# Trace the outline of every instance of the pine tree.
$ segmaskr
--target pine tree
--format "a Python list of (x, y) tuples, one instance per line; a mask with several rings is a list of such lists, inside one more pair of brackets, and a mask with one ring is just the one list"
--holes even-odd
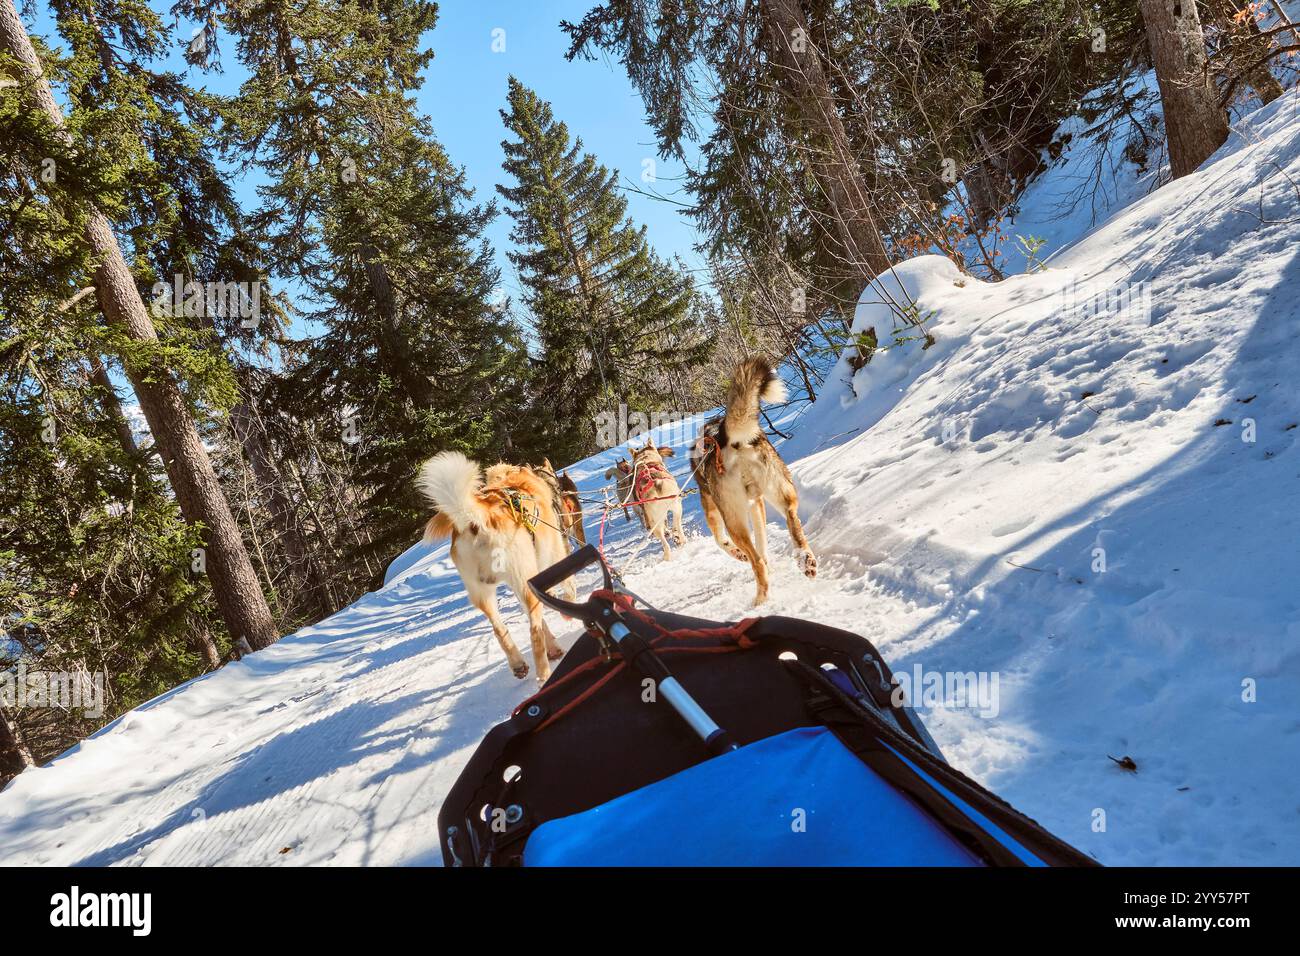
[(670, 264), (654, 253), (644, 234), (627, 216), (627, 201), (617, 189), (616, 175), (598, 162), (553, 114), (550, 106), (512, 76), (502, 120), (516, 139), (503, 142), (505, 168), (517, 185), (497, 187), (515, 224), (511, 237), (521, 250), (508, 254), (519, 274), (541, 352), (539, 394), (545, 407), (536, 420), (554, 460), (574, 460), (594, 449), (596, 417), (602, 412), (615, 413), (619, 402), (644, 409), (664, 399), (656, 387), (666, 373), (702, 362), (706, 346), (698, 330), (693, 283), (678, 264)]
[(496, 210), (472, 204), (473, 193), (421, 120), (412, 119), (412, 126), (365, 153), (354, 180), (331, 183), (321, 229), (330, 282), (318, 288), (323, 306), (312, 315), (325, 329), (307, 348), (303, 362), (290, 370), (296, 398), (289, 401), (299, 414), (329, 412), (346, 432), (346, 453), (366, 524), (366, 551), (382, 565), (415, 538), (428, 506), (414, 494), (412, 479), (417, 464), (443, 449), (457, 449), (485, 459), (505, 454), (514, 411), (522, 404), (527, 371), (525, 346), (503, 303), (493, 301), (500, 276), (482, 232)]
[[(739, 264), (755, 288), (791, 277), (797, 296), (773, 301), (763, 322), (779, 327), (836, 315), (846, 324), (864, 286), (887, 265), (924, 250), (960, 256), (948, 240), (950, 204), (961, 203), (959, 180), (971, 190), (976, 220), (990, 220), (1037, 169), (1039, 156), (1062, 119), (1075, 111), (1079, 97), (1126, 67), (1133, 4), (1127, 0), (891, 0), (873, 3), (830, 3), (819, 0), (718, 0), (709, 4), (643, 0), (603, 0), (576, 23), (561, 23), (572, 39), (569, 58), (603, 53), (620, 62), (643, 99), (661, 154), (691, 161), (684, 180), (711, 257)], [(698, 161), (687, 146), (698, 143)]]
[[(216, 12), (217, 22), (238, 39), (237, 54), (249, 77), (224, 113), (230, 159), (260, 170), (267, 177), (249, 227), (273, 276), (302, 290), (298, 309), (322, 330), (310, 339), (286, 344), (283, 367), (261, 394), (278, 415), (244, 416), (264, 427), (264, 440), (285, 456), (285, 467), (261, 483), (285, 482), (310, 511), (311, 537), (331, 594), (350, 600), (373, 585), (391, 557), (414, 540), (428, 507), (412, 491), (416, 465), (439, 450), (456, 447), (486, 459), (507, 450), (512, 410), (522, 402), (528, 360), (522, 337), (510, 318), (507, 302), (495, 302), (498, 274), (482, 234), (496, 210), (473, 202), (473, 194), (413, 103), (431, 54), (423, 39), (436, 24), (437, 6), (415, 0), (340, 5), (230, 4)], [(205, 64), (217, 53), (215, 33), (190, 59)], [(209, 8), (206, 0), (183, 0), (188, 13), (199, 18)]]
[[(22, 169), (57, 143), (40, 140), (51, 131), (32, 114), (12, 113), (0, 125), (0, 135), (30, 147), (10, 154), (13, 164), (0, 179), (0, 231), (10, 238), (0, 249), (0, 421), (0, 670), (24, 663), (34, 669), (105, 675), (106, 712), (100, 715), (50, 708), (9, 712), (9, 727), (0, 727), (0, 752), (25, 743), (38, 762), (49, 758), (121, 712), (215, 665), (224, 640), (208, 577), (193, 573), (193, 550), (203, 544), (201, 530), (182, 519), (156, 447), (137, 442), (100, 354), (114, 337), (99, 319), (91, 290), (67, 296), (93, 272), (93, 258), (83, 236), (88, 207), (76, 193), (94, 180), (73, 175), (74, 166), (59, 164), (64, 179), (43, 183), (40, 195)], [(18, 770), (10, 753), (10, 773)]]
[[(101, 347), (118, 355), (158, 448), (171, 491), (189, 523), (199, 525), (214, 597), (231, 632), (262, 648), (276, 639), (274, 625), (242, 537), (203, 443), (199, 408), (207, 375), (196, 374), (211, 357), (191, 347), (181, 330), (158, 329), (123, 251), (124, 244), (138, 264), (156, 211), (148, 173), (160, 154), (146, 152), (138, 130), (147, 126), (157, 138), (181, 136), (180, 127), (160, 105), (184, 96), (173, 78), (135, 69), (114, 50), (109, 38), (115, 33), (132, 53), (145, 58), (161, 54), (168, 32), (146, 7), (65, 10), (60, 25), (78, 40), (66, 75), (72, 122), (67, 122), (52, 92), (48, 75), (11, 1), (0, 2), (0, 51), (8, 55), (18, 82), (2, 93), (16, 109), (4, 111), (30, 135), (13, 141), (7, 173), (33, 189), (18, 209), (57, 209), (64, 220), (78, 223), (79, 243), (95, 262), (93, 273), (79, 271), (66, 294), (79, 301), (91, 292), (103, 321), (93, 353), (83, 356), (95, 367)], [(22, 250), (30, 260), (40, 261), (51, 238), (38, 227), (25, 234), (30, 243)], [(36, 176), (49, 160), (55, 177)]]
[[(805, 204), (805, 218), (814, 218), (822, 255), (839, 263), (839, 273), (849, 276), (849, 301), (894, 260), (887, 246), (885, 195), (849, 131), (834, 83), (844, 75), (841, 65), (827, 59), (827, 44), (804, 10), (830, 17), (834, 4), (805, 4), (797, 0), (759, 0), (756, 4), (734, 0), (706, 5), (609, 0), (589, 11), (579, 24), (561, 23), (573, 40), (568, 56), (592, 56), (592, 46), (616, 55), (644, 100), (663, 154), (684, 157), (683, 142), (695, 138), (702, 123), (696, 113), (701, 102), (714, 104), (715, 112), (708, 124), (723, 134), (711, 147), (726, 153), (735, 147), (732, 123), (719, 122), (731, 109), (741, 126), (764, 128), (749, 144), (757, 149), (738, 159), (742, 169), (727, 198), (746, 203), (787, 202), (788, 184), (777, 190), (762, 188), (771, 175), (766, 149), (779, 140), (777, 167), (783, 171), (795, 167), (814, 201)], [(701, 76), (710, 76), (707, 93), (697, 87)], [(727, 201), (714, 214), (726, 215)]]
[[(173, 77), (151, 72), (142, 63), (169, 43), (146, 9), (79, 7), (61, 10), (59, 27), (70, 39), (67, 57), (40, 56), (43, 75), (12, 65), (19, 83), (0, 90), (0, 307), (0, 666), (104, 675), (105, 713), (49, 708), (11, 710), (0, 744), (24, 743), (37, 762), (48, 759), (115, 716), (216, 665), (230, 642), (207, 570), (218, 556), (209, 550), (196, 568), (195, 550), (207, 546), (205, 527), (184, 519), (171, 473), (194, 462), (164, 460), (171, 443), (136, 431), (124, 406), (123, 379), (147, 377), (152, 398), (175, 403), (163, 411), (163, 423), (189, 418), (200, 453), (215, 434), (214, 412), (228, 371), (224, 357), (197, 328), (154, 313), (158, 336), (123, 326), (99, 296), (106, 268), (117, 308), (139, 302), (157, 277), (207, 256), (215, 244), (202, 238), (213, 207), (225, 194), (210, 177), (212, 167), (186, 113), (200, 101)], [(97, 238), (120, 243), (132, 267), (127, 278), (86, 235), (107, 214), (113, 230)], [(5, 47), (22, 52), (24, 35), (12, 9), (1, 12)], [(69, 119), (65, 128), (46, 96), (51, 85), (64, 91)], [(213, 481), (200, 491), (210, 502), (223, 492)], [(118, 47), (113, 36), (131, 36), (132, 42)]]

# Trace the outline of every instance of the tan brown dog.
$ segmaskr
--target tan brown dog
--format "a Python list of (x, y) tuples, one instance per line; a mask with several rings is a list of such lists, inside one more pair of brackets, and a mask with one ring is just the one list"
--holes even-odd
[[(536, 574), (567, 555), (552, 484), (528, 467), (497, 463), (483, 474), (479, 465), (458, 452), (443, 452), (423, 464), (416, 485), (439, 511), (426, 525), (424, 540), (430, 541), (451, 535), (450, 553), (471, 603), (486, 615), (516, 677), (525, 678), (529, 669), (506, 628), (497, 608), (496, 584), (507, 583), (528, 615), (535, 674), (540, 683), (550, 676), (550, 662), (564, 656), (543, 617), (542, 606), (526, 582)], [(563, 583), (568, 599), (576, 600), (576, 588), (572, 577)]]
[(561, 516), (561, 528), (566, 537), (566, 547), (571, 545), (575, 548), (586, 544), (585, 531), (582, 519), (582, 507), (576, 483), (563, 472), (557, 474), (548, 458), (544, 458), (542, 466), (535, 470), (552, 485), (559, 506), (558, 511)]
[(798, 514), (798, 494), (788, 469), (763, 432), (758, 421), (760, 401), (771, 402), (784, 400), (785, 388), (767, 360), (756, 356), (737, 365), (728, 394), (725, 415), (710, 419), (691, 451), (691, 464), (700, 492), (704, 515), (718, 545), (734, 557), (751, 564), (758, 585), (754, 604), (763, 604), (769, 594), (766, 555), (766, 501), (782, 509), (802, 570), (809, 578), (816, 575), (817, 561), (807, 542)]
[(671, 514), (674, 519), (671, 534), (674, 544), (679, 547), (685, 543), (682, 527), (682, 508), (680, 488), (676, 480), (668, 471), (662, 459), (675, 453), (667, 446), (656, 448), (649, 439), (641, 449), (630, 448), (632, 459), (632, 479), (634, 500), (642, 502), (645, 520), (650, 535), (660, 540), (665, 561), (672, 557), (666, 532), (667, 519)]
[[(628, 460), (621, 458), (603, 474), (606, 479), (615, 478), (617, 498), (619, 502), (631, 502), (637, 500), (633, 490), (632, 467)], [(645, 530), (649, 529), (644, 510), (641, 505), (623, 504), (622, 508), (626, 524), (632, 520), (632, 512), (636, 513)]]

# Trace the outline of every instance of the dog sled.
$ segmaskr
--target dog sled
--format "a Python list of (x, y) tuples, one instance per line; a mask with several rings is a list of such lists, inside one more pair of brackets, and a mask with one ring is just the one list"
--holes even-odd
[[(1085, 866), (1098, 864), (950, 766), (914, 711), (896, 697), (889, 667), (870, 642), (852, 633), (775, 615), (719, 624), (639, 606), (633, 595), (616, 588), (600, 554), (590, 544), (534, 577), (529, 585), (545, 604), (585, 623), (587, 631), (568, 652), (542, 688), (487, 734), (446, 798), (439, 815), (442, 856), (448, 866)], [(582, 602), (554, 598), (548, 590), (592, 563), (603, 573), (603, 583)]]

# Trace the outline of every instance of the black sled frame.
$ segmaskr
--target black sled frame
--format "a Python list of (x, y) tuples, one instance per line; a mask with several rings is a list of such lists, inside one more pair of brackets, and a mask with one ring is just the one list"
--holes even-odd
[[(613, 585), (610, 569), (590, 544), (532, 578), (529, 586), (546, 605), (584, 623), (586, 631), (565, 656), (543, 688), (487, 734), (445, 800), (438, 819), (443, 860), (447, 866), (520, 865), (528, 835), (543, 822), (577, 813), (679, 772), (713, 756), (798, 727), (826, 726), (857, 756), (928, 811), (961, 843), (990, 865), (1023, 865), (1023, 860), (989, 834), (926, 777), (937, 782), (1049, 865), (1098, 865), (950, 766), (916, 714), (900, 699), (888, 665), (870, 642), (852, 633), (801, 620), (771, 615), (724, 625), (637, 606), (635, 597)], [(555, 598), (548, 590), (591, 564), (599, 564), (604, 582), (584, 602)], [(643, 693), (651, 683), (668, 707), (643, 704)]]

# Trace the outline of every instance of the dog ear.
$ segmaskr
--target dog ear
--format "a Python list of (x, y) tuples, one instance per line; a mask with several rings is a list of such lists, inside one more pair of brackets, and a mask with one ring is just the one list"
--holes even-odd
[(622, 472), (626, 474), (631, 472), (631, 467), (626, 460), (620, 459), (616, 467)]
[(661, 457), (673, 457), (675, 454), (674, 450), (670, 447), (666, 446), (658, 447), (658, 451)]

